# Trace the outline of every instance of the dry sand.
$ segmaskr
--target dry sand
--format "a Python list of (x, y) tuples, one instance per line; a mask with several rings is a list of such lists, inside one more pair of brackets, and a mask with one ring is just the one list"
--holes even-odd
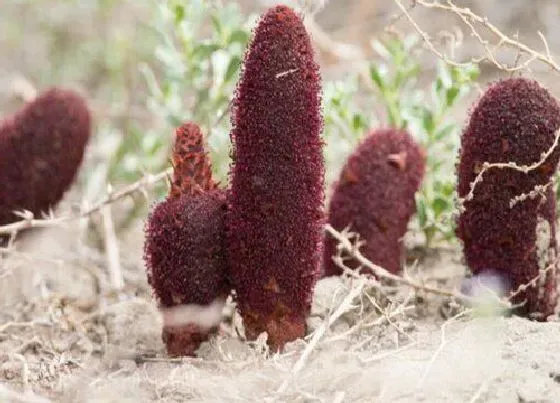
[[(72, 258), (64, 255), (78, 243), (75, 228), (48, 230), (24, 238), (19, 246), (22, 251), (5, 258), (0, 282), (0, 393), (0, 401), (113, 402), (189, 401), (200, 402), (385, 402), (560, 402), (560, 323), (537, 323), (514, 317), (506, 318), (467, 312), (451, 319), (460, 309), (445, 309), (449, 302), (428, 295), (418, 296), (401, 287), (384, 288), (393, 304), (373, 288), (367, 287), (354, 298), (348, 297), (360, 286), (360, 279), (324, 279), (317, 284), (307, 340), (291, 343), (283, 354), (268, 355), (263, 341), (249, 344), (238, 336), (239, 319), (230, 303), (224, 314), (226, 319), (219, 335), (202, 346), (196, 359), (172, 360), (166, 358), (160, 337), (161, 319), (148, 290), (140, 256), (142, 234), (140, 224), (126, 238), (130, 244), (130, 255), (124, 249), (126, 286), (124, 292), (117, 294), (107, 291), (103, 259), (83, 249)], [(455, 287), (464, 269), (456, 257), (459, 251), (451, 249), (424, 258), (411, 274), (444, 288)], [(310, 343), (314, 330), (328, 328), (316, 344)], [(343, 314), (328, 326), (329, 319), (341, 305)], [(384, 307), (380, 313), (373, 304)]]

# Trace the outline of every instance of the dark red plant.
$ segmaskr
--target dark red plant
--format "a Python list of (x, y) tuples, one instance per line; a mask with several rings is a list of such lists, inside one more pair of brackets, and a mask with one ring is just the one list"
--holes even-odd
[(310, 309), (313, 287), (317, 279), (323, 218), (322, 208), (324, 167), (320, 134), (322, 127), (322, 118), (320, 112), (320, 76), (309, 37), (299, 15), (285, 5), (269, 9), (260, 19), (244, 61), (242, 74), (234, 102), (232, 140), (234, 144), (228, 219), (228, 254), (232, 281), (237, 293), (238, 305), (243, 318), (247, 337), (252, 341), (263, 331), (268, 332), (268, 343), (274, 349), (281, 348), (284, 344), (305, 334), (305, 319)]
[(25, 105), (19, 112), (0, 123), (0, 224), (5, 224), (19, 219), (13, 210), (29, 210), (39, 217), (57, 204), (73, 182), (82, 161), (85, 149), (91, 133), (91, 124), (90, 113), (84, 99), (74, 92), (60, 89), (52, 89), (45, 92), (33, 101)]
[(225, 301), (231, 290), (231, 286), (227, 279), (227, 264), (225, 254), (225, 232), (226, 190), (218, 189), (212, 178), (210, 161), (204, 148), (202, 133), (196, 123), (188, 122), (177, 129), (172, 157), (173, 169), (173, 180), (168, 197), (154, 207), (146, 223), (144, 254), (148, 279), (163, 313), (164, 323), (162, 337), (170, 356), (193, 355), (203, 341), (216, 331), (221, 321), (221, 314)]
[[(528, 285), (527, 289), (518, 293), (512, 302), (523, 305), (517, 309), (516, 313), (541, 320), (553, 313), (557, 300), (556, 286), (557, 278), (557, 264), (552, 264), (557, 253), (555, 235), (556, 202), (552, 188), (511, 205), (511, 201), (523, 194), (528, 194), (540, 185), (547, 185), (555, 171), (560, 157), (560, 152), (557, 147), (538, 167), (526, 173), (509, 168), (501, 169), (495, 168), (487, 170), (483, 175), (483, 181), (476, 185), (473, 199), (464, 201), (464, 209), (457, 221), (457, 235), (463, 242), (466, 261), (473, 274), (477, 275), (492, 272), (501, 275), (507, 287), (506, 291), (514, 291), (524, 284)], [(458, 167), (458, 195), (464, 199), (470, 192), (472, 184), (485, 163), (515, 162), (519, 166), (530, 165), (539, 161), (544, 153), (553, 146), (560, 123), (560, 109), (556, 100), (537, 82), (523, 78), (515, 78), (498, 82), (490, 86), (471, 113), (470, 120), (462, 136), (460, 159)]]
[(149, 282), (164, 314), (163, 338), (170, 356), (193, 355), (201, 342), (214, 333), (221, 320), (221, 311), (231, 288), (226, 278), (225, 236), (224, 219), (226, 208), (225, 190), (211, 190), (195, 196), (187, 194), (174, 198), (168, 198), (155, 206), (146, 223), (145, 258)]
[[(423, 152), (407, 132), (396, 129), (375, 130), (366, 137), (349, 158), (342, 170), (339, 181), (334, 185), (334, 191), (330, 202), (328, 221), (337, 230), (342, 230), (348, 227), (353, 232), (357, 232), (364, 243), (360, 250), (363, 255), (374, 263), (393, 273), (397, 273), (401, 268), (402, 238), (406, 232), (408, 223), (415, 211), (415, 194), (418, 189), (424, 174), (425, 160)], [(343, 270), (333, 262), (333, 257), (336, 253), (337, 241), (328, 235), (325, 239), (324, 258), (324, 271), (326, 276), (341, 275)], [(351, 268), (356, 268), (360, 265), (356, 260), (344, 255), (345, 265)]]

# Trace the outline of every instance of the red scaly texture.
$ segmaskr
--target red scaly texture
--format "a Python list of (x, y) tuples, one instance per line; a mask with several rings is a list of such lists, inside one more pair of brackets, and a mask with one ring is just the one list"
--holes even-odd
[(228, 252), (232, 281), (237, 293), (239, 309), (244, 320), (247, 337), (254, 340), (262, 331), (268, 332), (268, 343), (274, 349), (281, 348), (287, 342), (303, 336), (305, 332), (305, 318), (310, 309), (313, 288), (317, 278), (321, 239), (324, 165), (321, 148), (320, 77), (310, 40), (300, 17), (291, 9), (285, 6), (276, 6), (264, 14), (254, 32), (253, 40), (245, 57), (242, 74), (234, 102), (232, 139), (234, 146), (228, 219)]
[(60, 89), (52, 89), (45, 92), (14, 115), (0, 123), (0, 224), (5, 224), (19, 219), (12, 211), (17, 210), (29, 210), (39, 217), (57, 204), (73, 182), (82, 161), (85, 149), (91, 133), (91, 124), (90, 113), (84, 99), (74, 92)]
[[(145, 257), (148, 280), (161, 307), (166, 308), (190, 304), (209, 305), (218, 298), (226, 298), (232, 288), (226, 279), (225, 230), (226, 191), (222, 190), (211, 190), (193, 197), (189, 193), (176, 198), (168, 198), (155, 206), (146, 222)], [(169, 355), (192, 355), (201, 341), (205, 340), (214, 329), (200, 329), (190, 324), (185, 324), (187, 329), (163, 329)], [(174, 334), (175, 338), (168, 336)]]
[[(506, 169), (491, 169), (484, 174), (483, 181), (476, 186), (473, 200), (467, 201), (457, 223), (457, 235), (463, 242), (466, 261), (474, 275), (490, 270), (499, 273), (509, 285), (510, 291), (516, 290), (519, 286), (528, 283), (539, 275), (539, 270), (549, 265), (556, 255), (555, 226), (555, 198), (552, 191), (546, 192), (546, 198), (541, 195), (518, 203), (510, 209), (510, 201), (518, 195), (529, 193), (535, 186), (547, 184), (555, 171), (560, 157), (560, 151), (557, 147), (543, 164), (536, 169), (527, 173)], [(541, 157), (554, 143), (556, 130), (560, 127), (560, 109), (556, 100), (537, 82), (523, 78), (502, 80), (490, 86), (471, 113), (469, 124), (463, 133), (458, 171), (458, 195), (463, 198), (469, 193), (472, 183), (482, 167), (482, 163), (514, 162), (519, 165), (529, 165), (539, 161)], [(556, 302), (556, 285), (557, 271), (555, 267), (515, 298), (514, 303), (524, 305), (515, 312), (542, 320), (554, 312)], [(546, 235), (546, 227), (549, 233), (537, 243), (537, 231)]]
[(174, 176), (170, 192), (170, 197), (177, 198), (183, 194), (188, 194), (195, 195), (210, 190), (216, 189), (217, 185), (213, 182), (210, 163), (204, 148), (204, 144), (202, 132), (197, 124), (193, 122), (187, 122), (179, 127), (176, 131), (175, 142), (172, 155), (172, 162), (174, 169)]
[[(401, 240), (407, 229), (408, 222), (415, 211), (415, 194), (419, 187), (425, 170), (425, 154), (406, 131), (395, 129), (374, 130), (357, 148), (349, 158), (342, 170), (339, 181), (334, 185), (334, 191), (329, 207), (328, 221), (337, 231), (349, 227), (352, 232), (357, 232), (364, 243), (360, 250), (364, 256), (376, 264), (393, 273), (397, 273), (401, 267), (402, 244)], [(337, 241), (328, 235), (325, 239), (324, 258), (324, 270), (326, 276), (342, 274), (342, 269), (335, 264), (332, 258), (336, 253)], [(357, 268), (360, 263), (352, 259), (344, 261), (349, 268)], [(366, 268), (363, 273), (368, 273)]]
[(156, 205), (148, 218), (145, 230), (146, 236), (144, 249), (148, 280), (164, 314), (164, 325), (162, 335), (168, 354), (174, 356), (193, 355), (203, 341), (207, 340), (211, 334), (216, 332), (217, 326), (208, 327), (192, 316), (182, 319), (182, 324), (168, 324), (165, 319), (176, 308), (192, 308), (197, 305), (200, 309), (208, 309), (217, 301), (225, 301), (231, 290), (227, 277), (227, 270), (225, 252), (225, 233), (226, 191), (218, 189), (212, 178), (210, 161), (204, 147), (204, 139), (200, 129), (195, 123), (187, 122), (177, 129), (172, 158), (173, 168), (173, 181), (167, 199)]

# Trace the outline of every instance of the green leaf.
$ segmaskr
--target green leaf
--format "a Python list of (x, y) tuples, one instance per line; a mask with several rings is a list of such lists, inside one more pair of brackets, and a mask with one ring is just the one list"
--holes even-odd
[(142, 63), (139, 67), (141, 74), (143, 75), (152, 96), (159, 99), (163, 98), (163, 93), (160, 87), (157, 79), (152, 69), (146, 63)]
[(438, 74), (437, 75), (439, 80), (441, 80), (443, 88), (448, 88), (452, 86), (454, 81), (456, 83), (456, 75), (457, 69), (454, 65), (450, 67), (442, 61), (438, 62), (437, 70)]
[(442, 141), (451, 135), (456, 128), (456, 124), (454, 123), (450, 123), (437, 130), (434, 136), (434, 140), (437, 141)]
[(233, 56), (230, 61), (225, 74), (224, 79), (225, 82), (228, 82), (234, 78), (237, 74), (241, 65), (241, 58), (238, 56)]
[(371, 42), (371, 45), (372, 49), (384, 59), (386, 60), (390, 60), (391, 56), (391, 54), (385, 45), (380, 42), (380, 41), (375, 40)]
[(233, 31), (229, 37), (229, 43), (240, 43), (241, 45), (245, 45), (248, 43), (249, 39), (249, 33), (241, 29), (238, 29)]
[(387, 44), (386, 43), (386, 48), (389, 52), (393, 58), (399, 58), (402, 56), (407, 56), (405, 55), (404, 54), (404, 48), (403, 43), (399, 40), (389, 40)]
[(404, 120), (401, 117), (399, 109), (397, 105), (389, 100), (385, 99), (386, 103), (389, 125), (389, 126), (397, 128), (403, 129)]
[(469, 81), (473, 81), (477, 79), (479, 77), (480, 71), (478, 65), (473, 64), (468, 68), (467, 69), (467, 76), (468, 74)]
[(404, 73), (407, 78), (407, 79), (411, 79), (415, 77), (417, 77), (420, 72), (420, 65), (416, 63), (412, 63), (404, 69)]
[(181, 119), (173, 115), (171, 115), (167, 117), (167, 120), (170, 126), (173, 127), (179, 127), (183, 122)]
[(459, 93), (459, 88), (455, 87), (452, 87), (446, 90), (446, 103), (447, 107), (451, 107), (454, 103)]
[(175, 24), (178, 24), (184, 20), (185, 16), (185, 10), (183, 5), (177, 4), (174, 8), (175, 20)]
[(199, 110), (204, 103), (209, 99), (210, 95), (210, 90), (208, 87), (204, 87), (198, 91), (197, 96), (195, 101), (195, 105), (194, 110)]
[(443, 161), (441, 160), (437, 160), (431, 161), (431, 158), (429, 158), (430, 162), (429, 160), (431, 166), (430, 169), (433, 172), (438, 172), (438, 171), (443, 165)]
[(370, 68), (370, 77), (371, 79), (381, 91), (384, 91), (385, 87), (382, 76), (381, 75), (377, 67), (373, 65)]
[(451, 182), (444, 182), (441, 188), (441, 193), (448, 198), (452, 196), (455, 191), (455, 187), (453, 183)]
[(434, 116), (432, 111), (426, 108), (424, 108), (423, 112), (422, 121), (422, 125), (427, 134), (432, 134), (435, 128)]
[(441, 78), (436, 78), (435, 83), (435, 92), (438, 93), (442, 90), (443, 86), (443, 82)]
[(444, 212), (449, 209), (450, 204), (448, 200), (441, 197), (436, 197), (432, 204), (432, 208), (434, 212), (434, 215), (437, 219), (443, 211)]
[(417, 196), (417, 215), (419, 222), (421, 228), (425, 227), (425, 226), (427, 222), (427, 214), (425, 201), (419, 196)]
[(357, 131), (365, 128), (366, 126), (365, 118), (361, 115), (360, 114), (356, 114), (353, 116), (352, 123), (352, 127), (354, 131)]
[(223, 30), (222, 23), (218, 16), (216, 14), (212, 14), (211, 17), (211, 21), (214, 29), (218, 37), (221, 37), (222, 35)]
[(202, 60), (206, 59), (214, 52), (220, 49), (221, 48), (218, 44), (212, 43), (201, 43), (203, 44), (198, 44), (194, 49), (192, 56), (193, 59), (202, 59)]

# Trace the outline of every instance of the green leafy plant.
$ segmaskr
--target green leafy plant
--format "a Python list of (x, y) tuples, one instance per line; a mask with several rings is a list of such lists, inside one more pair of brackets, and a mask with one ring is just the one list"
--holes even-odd
[[(103, 138), (98, 147), (105, 155), (111, 155), (109, 163), (98, 167), (92, 175), (91, 183), (129, 183), (138, 179), (146, 172), (159, 172), (171, 165), (168, 157), (176, 128), (186, 121), (193, 121), (200, 125), (213, 161), (213, 171), (217, 180), (226, 182), (229, 163), (230, 142), (229, 138), (230, 124), (228, 111), (238, 77), (242, 57), (250, 36), (250, 28), (253, 17), (245, 17), (235, 2), (195, 0), (187, 2), (176, 0), (165, 1), (155, 0), (150, 4), (154, 16), (152, 20), (152, 34), (155, 38), (151, 56), (138, 65), (149, 94), (144, 104), (148, 111), (142, 111), (144, 117), (127, 126), (126, 131), (105, 125), (98, 128)], [(125, 227), (146, 208), (146, 203), (139, 197), (129, 209), (125, 221), (118, 226)], [(154, 190), (157, 197), (163, 195), (167, 190), (163, 184)], [(99, 189), (92, 189), (89, 193), (98, 193)]]
[(165, 157), (173, 130), (186, 120), (195, 121), (201, 126), (203, 133), (207, 136), (217, 178), (224, 180), (227, 174), (229, 145), (229, 119), (225, 119), (237, 80), (242, 57), (250, 35), (250, 19), (245, 18), (236, 3), (213, 1), (196, 0), (188, 2), (174, 1), (161, 2), (158, 6), (154, 26), (161, 40), (154, 53), (160, 65), (156, 68), (151, 68), (147, 63), (140, 66), (150, 90), (149, 109), (164, 124), (146, 133), (140, 133), (142, 148), (146, 155), (138, 155), (138, 159), (154, 167), (158, 165), (161, 169), (167, 162)]
[(454, 173), (454, 163), (459, 143), (460, 128), (450, 115), (452, 109), (462, 97), (469, 93), (479, 73), (477, 65), (452, 66), (441, 61), (438, 62), (436, 74), (428, 90), (422, 89), (417, 79), (423, 70), (415, 55), (422, 49), (417, 48), (418, 37), (412, 36), (403, 40), (391, 39), (384, 43), (377, 41), (372, 42), (373, 48), (384, 61), (380, 64), (374, 62), (369, 65), (369, 79), (387, 112), (387, 125), (394, 127), (408, 129), (425, 149), (427, 161), (426, 176), (421, 189), (417, 195), (417, 216), (418, 224), (428, 246), (439, 240), (451, 240), (454, 236), (452, 215), (454, 208), (455, 180)]
[(359, 76), (351, 76), (344, 80), (324, 82), (323, 87), (323, 104), (324, 124), (323, 137), (325, 141), (324, 153), (327, 168), (326, 173), (326, 181), (327, 185), (333, 182), (338, 175), (344, 162), (357, 145), (360, 139), (365, 136), (376, 118), (364, 112), (364, 106), (358, 104), (356, 97), (359, 87)]

